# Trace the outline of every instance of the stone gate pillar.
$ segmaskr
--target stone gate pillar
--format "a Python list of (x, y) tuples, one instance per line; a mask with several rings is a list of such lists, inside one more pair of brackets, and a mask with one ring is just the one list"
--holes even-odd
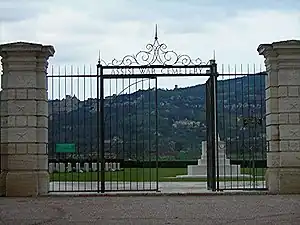
[(47, 83), (46, 76), (49, 57), (54, 55), (54, 48), (51, 46), (45, 46), (38, 44), (19, 42), (0, 45), (0, 55), (2, 59), (3, 74), (1, 78), (1, 85), (2, 89), (1, 96), (1, 144), (0, 153), (1, 163), (0, 186), (0, 194), (7, 196), (31, 196), (44, 195), (48, 193), (49, 182), (47, 145), (48, 141), (48, 108)]
[(300, 41), (291, 40), (289, 41), (275, 42), (271, 44), (263, 44), (258, 47), (259, 54), (265, 56), (265, 63), (268, 74), (266, 81), (266, 123), (267, 141), (269, 141), (269, 151), (267, 154), (267, 166), (266, 179), (268, 188), (270, 193), (300, 193)]

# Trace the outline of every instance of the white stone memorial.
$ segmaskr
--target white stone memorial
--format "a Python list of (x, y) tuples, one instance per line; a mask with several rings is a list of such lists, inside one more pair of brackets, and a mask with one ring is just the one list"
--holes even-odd
[(122, 170), (120, 168), (120, 163), (117, 163), (117, 171), (118, 171)]
[(108, 171), (109, 169), (109, 163), (106, 162), (105, 165), (105, 171)]
[[(240, 165), (231, 165), (230, 163), (230, 159), (227, 158), (226, 153), (226, 144), (225, 142), (220, 140), (220, 137), (218, 137), (218, 156), (216, 160), (216, 168), (217, 166), (217, 161), (218, 159), (219, 172), (219, 176), (220, 178), (231, 177), (247, 177), (251, 176), (247, 174), (241, 174), (240, 169)], [(198, 164), (196, 165), (188, 165), (188, 174), (186, 175), (179, 175), (175, 177), (178, 178), (207, 178), (207, 142), (203, 140), (202, 145), (202, 152), (201, 159), (198, 160)], [(216, 153), (217, 155), (217, 150)]]

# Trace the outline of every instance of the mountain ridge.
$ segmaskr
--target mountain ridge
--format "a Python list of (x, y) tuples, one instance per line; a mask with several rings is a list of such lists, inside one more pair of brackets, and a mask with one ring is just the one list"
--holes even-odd
[[(155, 105), (156, 94), (154, 89), (146, 90), (138, 90), (134, 93), (109, 96), (105, 97), (105, 153), (124, 158), (141, 158), (147, 153), (149, 157), (155, 157), (150, 154), (157, 145), (162, 159), (166, 158), (177, 159), (184, 155), (189, 159), (199, 158), (201, 150), (201, 142), (206, 139), (205, 83), (193, 86), (182, 88), (175, 88), (171, 90), (157, 89), (157, 109)], [(221, 139), (229, 143), (228, 152), (234, 152), (235, 148), (243, 149), (246, 142), (264, 142), (265, 134), (264, 128), (265, 100), (265, 77), (259, 74), (255, 76), (246, 76), (233, 79), (218, 81), (217, 90), (219, 132)], [(100, 122), (97, 104), (97, 99), (89, 99), (81, 101), (74, 96), (67, 96), (61, 100), (49, 100), (49, 152), (54, 155), (55, 143), (76, 143), (79, 154), (85, 155), (97, 154), (97, 138), (99, 134), (99, 129), (96, 122)], [(245, 125), (245, 119), (252, 122), (251, 118), (257, 118), (261, 123), (254, 124), (252, 128)], [(239, 143), (233, 146), (234, 141)], [(156, 121), (158, 122), (156, 131)], [(244, 151), (249, 152), (249, 149)]]

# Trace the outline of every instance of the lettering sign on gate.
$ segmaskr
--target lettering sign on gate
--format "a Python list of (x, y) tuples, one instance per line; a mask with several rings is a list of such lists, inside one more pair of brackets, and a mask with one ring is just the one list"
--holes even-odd
[(197, 75), (201, 75), (202, 69), (203, 68), (197, 67), (187, 67), (189, 66), (183, 67), (177, 67), (179, 68), (174, 67), (174, 68), (160, 66), (158, 67), (150, 67), (152, 68), (146, 67), (138, 67), (124, 68), (120, 68), (106, 69), (105, 74), (116, 75), (144, 75), (144, 74), (148, 76), (151, 75)]

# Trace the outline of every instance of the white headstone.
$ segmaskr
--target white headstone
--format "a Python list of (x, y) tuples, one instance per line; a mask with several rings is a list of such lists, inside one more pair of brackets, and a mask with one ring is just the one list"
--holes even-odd
[(85, 162), (87, 163), (84, 163), (84, 170), (85, 172), (89, 172), (89, 163)]
[(59, 172), (65, 172), (66, 170), (65, 163), (59, 163)]
[(69, 163), (67, 165), (67, 172), (72, 172), (72, 165), (73, 164)]
[(108, 170), (112, 170), (112, 162), (109, 162), (108, 166)]
[(92, 170), (93, 172), (97, 171), (97, 163), (92, 163)]
[(120, 163), (117, 163), (117, 171), (120, 171)]
[(116, 169), (117, 167), (115, 162), (113, 162), (112, 165), (112, 171), (116, 171)]
[(55, 164), (53, 163), (49, 163), (49, 167), (48, 165), (49, 169), (48, 167), (49, 173), (53, 173), (55, 170)]
[(105, 166), (105, 171), (109, 171), (109, 165), (106, 161)]
[(60, 163), (55, 163), (54, 170), (55, 172), (59, 172), (60, 171), (59, 164)]
[(80, 163), (78, 161), (75, 166), (76, 172), (80, 172)]

